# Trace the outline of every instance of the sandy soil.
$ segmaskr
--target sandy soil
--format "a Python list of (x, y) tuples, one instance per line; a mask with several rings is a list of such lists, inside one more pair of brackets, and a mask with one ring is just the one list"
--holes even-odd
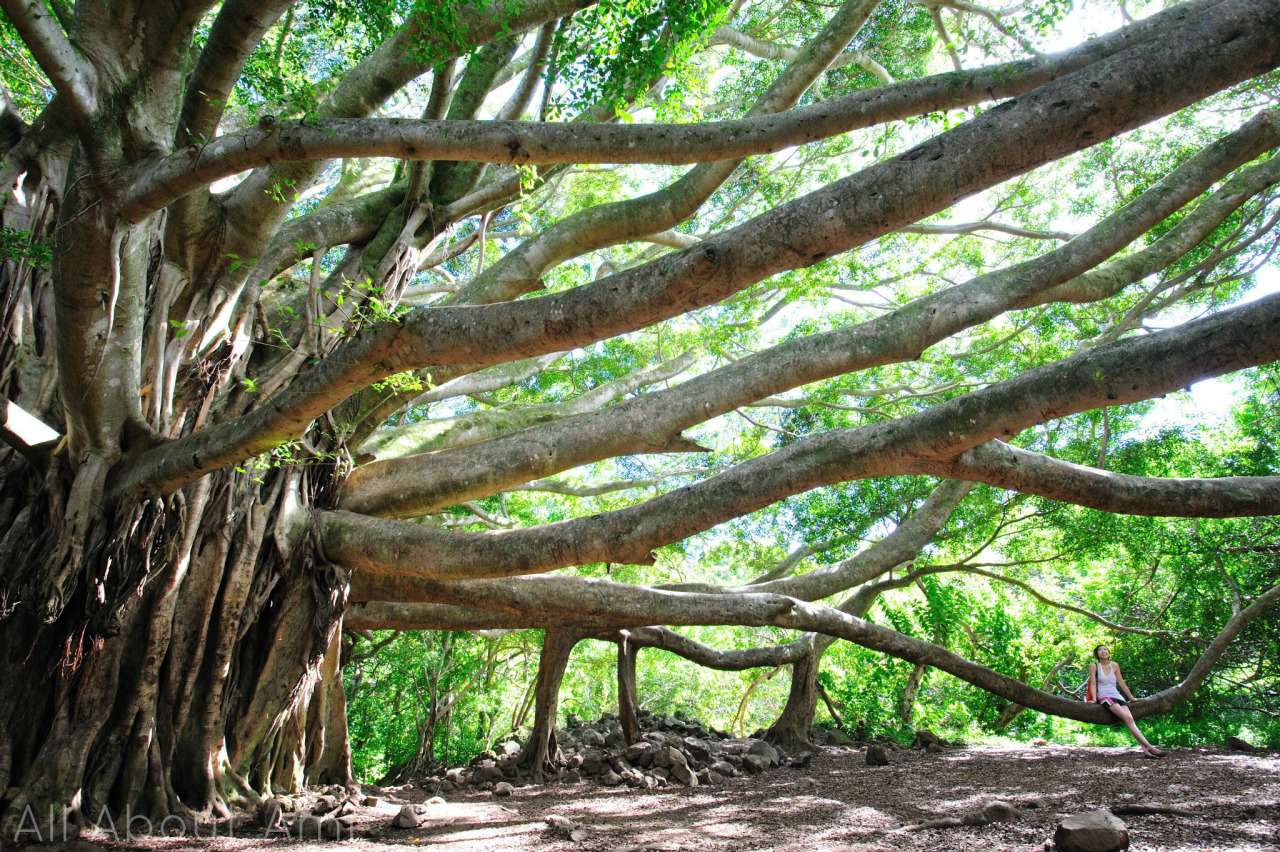
[[(490, 852), (494, 850), (537, 850), (541, 852), (655, 852), (769, 850), (832, 852), (987, 850), (994, 852), (1043, 852), (1058, 822), (1067, 816), (1103, 807), (1121, 811), (1139, 804), (1175, 812), (1124, 815), (1135, 851), (1280, 850), (1280, 754), (1231, 752), (1215, 748), (1175, 749), (1163, 760), (1146, 759), (1137, 750), (1048, 746), (1039, 748), (950, 747), (939, 753), (892, 750), (890, 767), (867, 767), (861, 748), (818, 748), (808, 769), (781, 768), (759, 776), (731, 778), (721, 786), (643, 791), (584, 783), (522, 787), (503, 799), (484, 793), (447, 796), (448, 802), (431, 804), (427, 823), (410, 831), (389, 827), (401, 804), (425, 798), (418, 790), (391, 791), (374, 806), (355, 808), (352, 833), (337, 844), (263, 838), (261, 829), (246, 826), (232, 839), (152, 838), (140, 843), (83, 839), (64, 849), (232, 852), (276, 848), (386, 851), (428, 846), (441, 852)], [(1012, 804), (1022, 812), (1015, 822), (913, 830), (908, 827), (933, 819), (957, 816), (996, 800)], [(548, 825), (547, 816), (564, 817), (572, 824)]]

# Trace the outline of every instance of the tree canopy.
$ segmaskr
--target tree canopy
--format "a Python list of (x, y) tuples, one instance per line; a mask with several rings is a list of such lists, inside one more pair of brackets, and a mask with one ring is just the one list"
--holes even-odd
[[(120, 807), (202, 816), (277, 788), (352, 778), (342, 663), (369, 670), (371, 631), (543, 631), (536, 687), (511, 723), (534, 719), (523, 759), (533, 773), (554, 762), (558, 687), (572, 648), (588, 637), (617, 643), (620, 715), (634, 738), (637, 649), (663, 649), (714, 670), (792, 668), (790, 698), (768, 733), (781, 744), (807, 740), (820, 693), (831, 706), (883, 681), (854, 670), (886, 655), (908, 675), (895, 700), (904, 719), (932, 668), (976, 686), (971, 713), (1003, 729), (1025, 708), (1096, 724), (1111, 717), (1061, 688), (1091, 630), (1126, 637), (1155, 691), (1132, 706), (1138, 718), (1183, 707), (1211, 676), (1239, 680), (1240, 712), (1275, 713), (1280, 483), (1275, 438), (1280, 295), (1260, 295), (1278, 241), (1280, 6), (1270, 0), (979, 6), (963, 0), (526, 0), (522, 2), (1, 0), (0, 170), (3, 175), (0, 382), (6, 405), (0, 454), (0, 664), (15, 689), (0, 697), (0, 798), (8, 826), (29, 806)], [(482, 643), (448, 632), (414, 638), (426, 711), (414, 753), (434, 757), (434, 730), (462, 693), (490, 690), (503, 665), (533, 665), (529, 634)], [(1166, 420), (1186, 388), (1212, 378), (1231, 400), (1179, 427)]]

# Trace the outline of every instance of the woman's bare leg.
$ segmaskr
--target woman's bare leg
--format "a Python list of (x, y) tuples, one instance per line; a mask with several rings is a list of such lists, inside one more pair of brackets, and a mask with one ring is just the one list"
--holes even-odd
[(1144, 736), (1138, 728), (1130, 710), (1126, 706), (1117, 704), (1112, 704), (1108, 706), (1112, 713), (1122, 720), (1134, 738), (1138, 741), (1145, 751), (1152, 753), (1157, 753), (1158, 751)]

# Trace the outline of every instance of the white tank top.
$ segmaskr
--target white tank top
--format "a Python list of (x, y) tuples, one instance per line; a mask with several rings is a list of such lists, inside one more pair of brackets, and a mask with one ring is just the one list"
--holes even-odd
[(1118, 691), (1114, 668), (1114, 664), (1109, 663), (1105, 665), (1098, 663), (1097, 668), (1097, 698), (1107, 697), (1124, 700), (1124, 696)]

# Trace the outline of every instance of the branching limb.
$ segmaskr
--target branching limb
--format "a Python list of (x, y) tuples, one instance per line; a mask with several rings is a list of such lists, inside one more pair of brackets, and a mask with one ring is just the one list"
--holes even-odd
[(98, 108), (99, 75), (89, 60), (70, 43), (57, 18), (41, 0), (0, 0), (0, 6), (62, 99), (64, 104), (82, 129), (88, 129)]
[(983, 482), (1027, 494), (1033, 494), (1113, 513), (1181, 517), (1231, 517), (1280, 514), (1280, 477), (1231, 477), (1219, 480), (1145, 477), (1120, 474), (1050, 458), (996, 440), (970, 449), (954, 460), (938, 464), (926, 463), (919, 466), (919, 471)]
[[(489, 122), (464, 123), (456, 127), (443, 123), (365, 119), (334, 120), (339, 116), (366, 115), (380, 100), (356, 92), (362, 81), (371, 86), (375, 66), (399, 39), (388, 41), (346, 78), (324, 111), (332, 119), (272, 123), (214, 139), (193, 155), (185, 150), (142, 167), (129, 183), (127, 216), (136, 219), (214, 181), (264, 163), (350, 156), (390, 156), (405, 159), (470, 159), (496, 163), (575, 162), (686, 162), (743, 156), (786, 147), (941, 108), (956, 108), (1018, 95), (1096, 63), (1149, 38), (1165, 34), (1199, 10), (1213, 5), (1212, 0), (1194, 0), (1059, 55), (900, 83), (789, 111), (785, 120), (722, 122), (703, 125), (593, 127), (590, 135), (574, 125)], [(696, 147), (697, 154), (681, 154), (688, 144)], [(399, 83), (404, 74), (397, 71), (392, 82)], [(1254, 72), (1253, 68), (1241, 70), (1240, 78)], [(730, 128), (740, 136), (727, 140)], [(379, 96), (389, 86), (377, 85)]]
[[(592, 562), (653, 563), (652, 548), (679, 540), (803, 490), (840, 481), (908, 472), (956, 475), (955, 457), (999, 437), (1011, 436), (1035, 424), (1093, 408), (1129, 403), (1163, 394), (1203, 378), (1280, 359), (1280, 296), (1273, 296), (1171, 330), (1100, 347), (891, 422), (825, 433), (740, 464), (727, 472), (623, 510), (531, 528), (486, 535), (445, 534), (416, 526), (341, 512), (322, 513), (324, 545), (333, 558), (376, 573), (402, 572), (440, 578), (527, 574)], [(1236, 490), (1234, 477), (1207, 483), (1179, 482), (1180, 488), (1229, 494), (1232, 515), (1279, 513), (1280, 476), (1261, 489), (1252, 477)], [(1223, 508), (1199, 499), (1172, 506), (1158, 490), (1149, 502), (1121, 490), (1112, 508), (1118, 511), (1224, 516)], [(1095, 496), (1064, 488), (1061, 497), (1097, 503)]]
[(443, 453), (372, 464), (355, 471), (344, 487), (343, 504), (358, 511), (379, 512), (393, 504), (408, 516), (499, 491), (526, 480), (546, 476), (599, 459), (661, 446), (685, 429), (737, 407), (813, 381), (882, 364), (908, 360), (945, 337), (992, 318), (1046, 288), (1070, 280), (1115, 253), (1186, 204), (1224, 174), (1280, 142), (1280, 131), (1265, 113), (1182, 164), (1138, 198), (1064, 246), (1037, 258), (940, 291), (869, 322), (780, 344), (667, 390), (592, 415), (593, 440), (583, 440), (585, 425), (576, 421), (533, 429), (493, 442), (483, 460), (470, 453)]

